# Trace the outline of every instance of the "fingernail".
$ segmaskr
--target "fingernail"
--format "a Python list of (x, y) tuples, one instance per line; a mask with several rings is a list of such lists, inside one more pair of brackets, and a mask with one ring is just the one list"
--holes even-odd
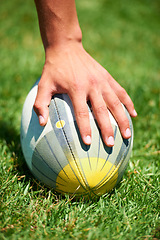
[(39, 121), (40, 125), (43, 125), (45, 120), (43, 116), (40, 115), (39, 117)]
[(131, 137), (131, 132), (129, 128), (127, 128), (125, 132), (125, 137), (127, 137), (127, 138)]
[(107, 145), (109, 146), (113, 146), (114, 144), (114, 139), (111, 135), (107, 140)]
[(136, 118), (137, 114), (137, 113), (135, 109), (134, 108), (133, 114)]
[(91, 137), (89, 135), (84, 138), (85, 144), (90, 145), (91, 143)]

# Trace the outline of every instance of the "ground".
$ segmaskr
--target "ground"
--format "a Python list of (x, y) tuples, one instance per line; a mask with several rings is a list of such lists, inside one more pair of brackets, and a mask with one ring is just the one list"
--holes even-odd
[(7, 239), (125, 239), (160, 239), (160, 226), (159, 211), (160, 207), (159, 172), (160, 167), (159, 154), (160, 131), (159, 126), (159, 88), (160, 72), (159, 68), (160, 50), (160, 30), (159, 26), (160, 18), (159, 12), (160, 4), (158, 0), (110, 1), (98, 0), (76, 1), (79, 19), (83, 34), (83, 44), (87, 51), (110, 72), (113, 76), (127, 91), (133, 100), (138, 116), (133, 122), (134, 126), (134, 145), (131, 159), (128, 167), (120, 184), (110, 193), (96, 199), (91, 199), (62, 197), (44, 186), (40, 186), (39, 182), (31, 175), (25, 163), (20, 146), (20, 130), (21, 112), (25, 98), (31, 87), (41, 73), (44, 61), (44, 53), (40, 37), (35, 7), (33, 1), (14, 0), (10, 1), (1, 0), (0, 13), (0, 103), (0, 192), (0, 239)]

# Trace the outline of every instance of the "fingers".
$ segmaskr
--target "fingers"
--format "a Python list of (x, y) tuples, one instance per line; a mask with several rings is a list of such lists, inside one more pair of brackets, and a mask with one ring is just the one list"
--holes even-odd
[[(80, 71), (84, 74), (79, 74), (77, 78), (81, 79), (82, 83), (73, 91), (71, 87), (73, 82), (68, 82), (69, 76), (65, 80), (65, 76), (69, 74), (64, 74), (62, 79), (61, 71), (56, 70), (52, 76), (54, 76), (54, 79), (50, 77), (50, 79), (43, 74), (38, 86), (38, 90), (36, 99), (34, 105), (34, 109), (38, 116), (40, 125), (44, 126), (47, 122), (49, 113), (49, 105), (53, 94), (59, 90), (59, 92), (66, 92), (70, 96), (74, 109), (76, 119), (83, 142), (87, 145), (91, 145), (91, 131), (88, 108), (87, 99), (89, 99), (91, 103), (96, 120), (101, 131), (102, 137), (105, 144), (111, 148), (114, 144), (114, 135), (109, 116), (108, 108), (112, 114), (117, 122), (121, 132), (123, 138), (131, 138), (131, 133), (129, 125), (129, 122), (121, 103), (123, 103), (132, 117), (135, 117), (137, 114), (134, 109), (134, 106), (130, 98), (126, 92), (109, 74), (104, 76), (104, 73), (99, 74), (99, 70), (94, 73), (95, 77), (95, 81), (90, 81), (93, 74), (89, 77), (88, 70), (87, 68), (87, 73), (84, 71)], [(91, 71), (93, 73), (95, 68), (92, 67)], [(57, 78), (55, 78), (55, 73), (57, 73)], [(76, 75), (74, 71), (74, 79)], [(68, 73), (68, 67), (66, 72)]]
[[(109, 83), (111, 87), (112, 88), (119, 99), (126, 107), (128, 111), (131, 116), (132, 117), (136, 117), (137, 115), (137, 113), (134, 107), (134, 105), (131, 99), (123, 87), (120, 86), (110, 74), (109, 76)], [(108, 72), (107, 73), (108, 75)]]
[[(93, 111), (99, 127), (101, 131), (102, 137), (104, 142), (107, 146), (112, 147), (114, 144), (114, 135), (112, 127), (110, 122), (109, 115), (106, 104), (103, 99), (102, 95), (98, 95), (96, 96), (92, 93), (90, 97), (90, 99)], [(86, 101), (86, 97), (79, 94), (79, 98), (77, 94), (76, 93), (76, 97), (71, 97), (72, 102), (76, 119), (79, 129), (83, 142), (87, 145), (91, 145), (91, 131), (89, 118), (89, 114), (88, 107)]]
[(124, 88), (120, 87), (120, 90), (118, 94), (119, 100), (124, 104), (128, 111), (131, 116), (132, 117), (136, 117), (137, 115), (137, 113), (134, 107), (134, 105), (131, 99), (127, 93)]
[(76, 98), (75, 96), (70, 96), (70, 97), (72, 101), (73, 106), (76, 119), (81, 136), (83, 141), (86, 145), (90, 145), (91, 143), (91, 132), (89, 116), (88, 106), (86, 101), (86, 97), (84, 96), (83, 98), (81, 94), (76, 94)]
[(102, 137), (104, 142), (107, 146), (112, 147), (114, 144), (114, 136), (113, 129), (110, 122), (109, 115), (106, 104), (103, 99), (102, 95), (91, 94), (91, 98), (90, 99), (92, 106), (93, 111), (99, 127), (101, 131)]
[(127, 139), (131, 137), (131, 133), (129, 123), (129, 121), (122, 106), (120, 99), (117, 96), (112, 89), (108, 89), (108, 90), (103, 96), (108, 108), (114, 117), (115, 119), (118, 124), (121, 133), (123, 138)]
[(39, 124), (42, 126), (46, 125), (47, 121), (48, 121), (49, 111), (49, 106), (52, 96), (52, 92), (48, 90), (51, 89), (46, 85), (48, 84), (41, 84), (41, 79), (38, 85), (38, 90), (35, 102), (33, 107), (39, 119)]
[[(92, 91), (89, 95), (89, 99), (91, 102), (92, 108), (99, 127), (101, 131), (102, 137), (105, 144), (111, 148), (114, 144), (114, 135), (112, 127), (110, 122), (108, 110), (109, 109), (117, 122), (121, 132), (123, 138), (131, 138), (131, 133), (128, 119), (125, 113), (121, 103), (122, 102), (130, 111), (131, 116), (136, 116), (134, 115), (134, 106), (131, 100), (125, 90), (120, 87), (117, 96), (109, 84), (105, 86), (103, 91), (96, 91), (92, 87)], [(74, 96), (70, 96), (74, 109), (76, 119), (79, 129), (83, 142), (87, 145), (91, 145), (91, 132), (89, 116), (87, 101), (87, 97), (83, 91), (81, 93), (71, 94)], [(38, 88), (37, 96), (34, 105), (34, 109), (38, 116), (40, 125), (43, 126), (47, 123), (49, 113), (49, 109), (48, 107), (50, 103), (52, 96), (55, 91), (51, 91), (47, 84), (46, 85), (43, 79), (43, 84), (39, 83)]]

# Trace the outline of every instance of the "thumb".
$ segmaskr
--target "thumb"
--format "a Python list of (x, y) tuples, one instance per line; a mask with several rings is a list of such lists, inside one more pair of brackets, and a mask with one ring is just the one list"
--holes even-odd
[(49, 91), (50, 88), (44, 84), (43, 85), (41, 80), (38, 85), (38, 90), (36, 98), (34, 104), (33, 108), (37, 115), (39, 119), (39, 123), (41, 126), (45, 126), (47, 124), (49, 113), (49, 106), (52, 96), (52, 92)]

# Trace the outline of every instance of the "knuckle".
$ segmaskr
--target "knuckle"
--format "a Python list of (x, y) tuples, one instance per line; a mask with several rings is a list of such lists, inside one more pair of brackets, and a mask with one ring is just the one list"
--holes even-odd
[(42, 106), (39, 101), (35, 101), (34, 105), (33, 106), (34, 111), (37, 112), (42, 108)]
[(107, 112), (107, 107), (102, 105), (103, 106), (98, 106), (96, 109), (97, 114), (103, 114)]
[(77, 117), (80, 118), (87, 118), (88, 116), (88, 111), (84, 110), (86, 109), (82, 109), (77, 112)]
[(91, 86), (97, 86), (97, 80), (93, 75), (90, 79), (90, 82)]
[(120, 92), (120, 93), (122, 97), (126, 97), (128, 95), (126, 91), (123, 87), (121, 87)]
[(116, 100), (115, 98), (113, 102), (112, 103), (112, 107), (111, 105), (112, 109), (118, 108), (117, 107), (121, 106), (121, 103), (117, 97)]
[(76, 92), (76, 94), (80, 93), (84, 91), (84, 86), (78, 82), (76, 81), (74, 81), (71, 85), (71, 90), (72, 88), (74, 95)]

